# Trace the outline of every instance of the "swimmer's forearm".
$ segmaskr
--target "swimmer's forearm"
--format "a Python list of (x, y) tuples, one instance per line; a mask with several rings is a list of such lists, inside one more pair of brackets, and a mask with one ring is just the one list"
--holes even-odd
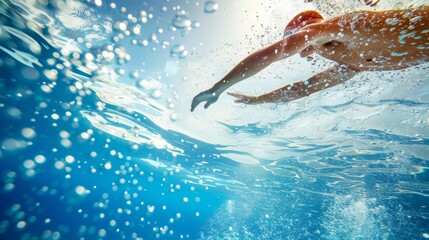
[(305, 32), (292, 35), (287, 38), (277, 42), (263, 49), (257, 51), (248, 56), (244, 59), (232, 69), (229, 73), (213, 86), (211, 90), (219, 95), (227, 89), (232, 86), (239, 82), (248, 78), (256, 74), (274, 62), (291, 56), (297, 53), (309, 45), (308, 41), (305, 40)]
[(355, 76), (359, 71), (348, 67), (342, 67), (336, 66), (328, 70), (317, 74), (305, 81), (298, 82), (287, 85), (281, 88), (266, 94), (257, 97), (256, 102), (261, 103), (267, 103), (286, 102), (296, 100), (308, 96), (312, 94), (331, 87), (335, 86), (348, 80)]
[(219, 94), (220, 94), (230, 87), (241, 81), (246, 79), (256, 74), (272, 63), (276, 58), (276, 53), (275, 46), (270, 46), (266, 48), (255, 52), (248, 56), (235, 66), (231, 71), (212, 87), (212, 90)]

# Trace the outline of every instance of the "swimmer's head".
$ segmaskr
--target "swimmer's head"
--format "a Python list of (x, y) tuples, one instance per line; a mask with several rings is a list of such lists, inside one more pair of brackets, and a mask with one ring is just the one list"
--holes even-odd
[(314, 23), (318, 21), (320, 21), (324, 19), (322, 15), (316, 11), (312, 10), (309, 10), (302, 12), (294, 17), (287, 25), (284, 31), (284, 37), (288, 36), (295, 33), (301, 29), (303, 27), (308, 24)]

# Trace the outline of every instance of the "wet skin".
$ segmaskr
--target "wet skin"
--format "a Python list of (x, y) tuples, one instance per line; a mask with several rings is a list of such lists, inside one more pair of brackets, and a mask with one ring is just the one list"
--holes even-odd
[(327, 20), (319, 19), (313, 19), (305, 25), (299, 27), (298, 31), (273, 44), (251, 54), (244, 59), (237, 65), (223, 78), (211, 88), (195, 96), (192, 102), (191, 112), (201, 103), (205, 102), (205, 108), (216, 102), (220, 94), (233, 85), (254, 75), (272, 63), (289, 57), (299, 53), (303, 57), (316, 53), (337, 63), (335, 66), (304, 81), (289, 84), (272, 92), (258, 96), (249, 96), (238, 93), (228, 93), (236, 98), (235, 102), (250, 104), (256, 104), (274, 102), (286, 102), (301, 98), (330, 87), (343, 83), (362, 71), (372, 71), (397, 70), (419, 65), (429, 61), (429, 6), (424, 6), (415, 9), (380, 11), (359, 11), (350, 13)]

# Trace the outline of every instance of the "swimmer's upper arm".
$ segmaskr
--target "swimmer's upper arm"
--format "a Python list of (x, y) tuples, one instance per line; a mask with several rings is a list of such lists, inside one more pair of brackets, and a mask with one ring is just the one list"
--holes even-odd
[(347, 26), (341, 26), (337, 23), (341, 20), (338, 18), (333, 18), (335, 19), (328, 20), (324, 22), (308, 25), (301, 30), (309, 33), (310, 37), (311, 45), (317, 45), (322, 44), (333, 41), (346, 42), (350, 41), (353, 37), (352, 33)]
[(298, 53), (307, 47), (311, 45), (311, 41), (309, 41), (309, 37), (312, 33), (310, 31), (306, 30), (305, 31), (301, 30), (299, 31), (286, 37), (272, 45), (268, 47), (271, 48), (276, 52), (276, 55), (274, 61), (283, 60), (281, 59), (287, 58), (294, 55)]
[(333, 34), (334, 30), (332, 27), (324, 23), (319, 24), (313, 24), (306, 27), (295, 33), (268, 47), (273, 51), (278, 51), (275, 61), (277, 61), (294, 55), (300, 52), (306, 48), (312, 45), (316, 45), (334, 40), (335, 34)]

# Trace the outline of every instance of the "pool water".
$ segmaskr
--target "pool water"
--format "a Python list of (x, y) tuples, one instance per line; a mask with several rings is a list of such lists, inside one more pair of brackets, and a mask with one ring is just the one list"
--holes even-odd
[[(0, 132), (0, 239), (429, 239), (429, 65), (425, 64), (400, 71), (362, 73), (344, 84), (293, 102), (282, 104), (245, 105), (236, 103), (227, 94), (205, 111), (200, 105), (193, 113), (189, 111), (193, 96), (214, 84), (244, 56), (281, 38), (285, 23), (302, 10), (316, 9), (328, 17), (360, 9), (377, 10), (417, 6), (429, 2), (381, 0), (375, 7), (356, 0), (345, 7), (343, 1), (247, 0), (161, 0), (157, 1), (59, 0), (6, 0), (0, 2)], [(259, 94), (308, 77), (333, 65), (327, 60), (315, 55), (312, 60), (293, 58), (274, 64), (253, 78), (235, 86), (232, 91)]]

